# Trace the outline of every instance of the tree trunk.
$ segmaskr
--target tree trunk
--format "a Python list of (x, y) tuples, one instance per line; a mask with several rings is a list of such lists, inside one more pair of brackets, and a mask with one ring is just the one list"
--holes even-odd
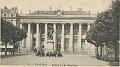
[(114, 46), (115, 54), (115, 61), (118, 61), (119, 57), (118, 59), (119, 51), (119, 46), (117, 42), (114, 42)]
[(103, 49), (103, 60), (107, 61), (108, 59), (108, 49), (106, 45), (108, 43), (105, 43)]
[(14, 44), (13, 47), (13, 54), (15, 54), (15, 42), (12, 44)]
[(96, 46), (96, 52), (95, 50), (96, 56), (97, 60), (99, 56), (98, 51), (98, 46)]
[(104, 60), (105, 53), (104, 48), (105, 48), (104, 45), (106, 44), (103, 44), (102, 49), (102, 60)]
[(100, 59), (102, 59), (102, 46), (100, 46)]
[(5, 43), (5, 55), (7, 55), (7, 43)]

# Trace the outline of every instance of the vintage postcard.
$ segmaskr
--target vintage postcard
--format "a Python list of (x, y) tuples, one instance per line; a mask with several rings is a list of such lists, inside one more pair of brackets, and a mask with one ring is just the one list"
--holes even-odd
[(0, 53), (1, 57), (0, 66), (10, 66), (14, 65), (25, 66), (78, 66), (119, 66), (119, 60), (120, 56), (119, 53), (120, 41), (119, 37), (120, 15), (120, 1), (118, 0), (0, 0), (0, 21), (1, 19), (0, 28), (1, 38), (0, 45)]

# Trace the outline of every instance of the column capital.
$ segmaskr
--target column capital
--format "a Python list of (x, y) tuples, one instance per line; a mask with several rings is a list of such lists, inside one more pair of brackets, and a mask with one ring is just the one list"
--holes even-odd
[(35, 24), (39, 24), (41, 23), (37, 23)]
[(45, 23), (43, 24), (47, 24), (49, 23)]
[(23, 24), (25, 23), (21, 23), (19, 24)]
[(87, 23), (87, 25), (91, 25), (91, 23)]
[(32, 23), (28, 23), (26, 24), (30, 24)]
[(72, 25), (74, 25), (74, 23), (69, 23)]
[(65, 23), (60, 23), (63, 25), (65, 25)]
[(55, 24), (56, 25), (58, 23), (53, 23), (53, 26)]

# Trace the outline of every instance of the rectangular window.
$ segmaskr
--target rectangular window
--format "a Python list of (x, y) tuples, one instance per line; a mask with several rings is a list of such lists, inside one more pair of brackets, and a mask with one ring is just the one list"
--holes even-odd
[(65, 35), (69, 35), (70, 33), (70, 27), (69, 26), (65, 26)]
[(62, 31), (61, 27), (62, 26), (57, 26), (57, 34), (61, 34), (61, 29)]
[(74, 25), (74, 29), (73, 32), (74, 30), (73, 34), (76, 35), (78, 35), (78, 30), (79, 32), (78, 27), (75, 27)]
[(11, 14), (11, 17), (13, 17), (13, 14)]

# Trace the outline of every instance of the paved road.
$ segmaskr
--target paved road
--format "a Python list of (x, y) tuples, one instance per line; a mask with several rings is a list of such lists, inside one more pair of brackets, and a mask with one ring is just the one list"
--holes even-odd
[(104, 61), (98, 60), (96, 58), (86, 55), (75, 55), (77, 56), (73, 55), (65, 55), (61, 58), (49, 57), (51, 58), (47, 57), (40, 57), (33, 55), (35, 54), (31, 54), (29, 55), (25, 55), (10, 57), (6, 58), (2, 58), (1, 61), (2, 66), (3, 64), (8, 65), (27, 65), (25, 64), (30, 65), (35, 65), (50, 66), (67, 66), (65, 65), (70, 66), (76, 66), (81, 65), (79, 66), (83, 65), (81, 66), (86, 65), (84, 66), (92, 65), (92, 66), (96, 65), (105, 66), (103, 65), (108, 66), (109, 66), (109, 63)]

